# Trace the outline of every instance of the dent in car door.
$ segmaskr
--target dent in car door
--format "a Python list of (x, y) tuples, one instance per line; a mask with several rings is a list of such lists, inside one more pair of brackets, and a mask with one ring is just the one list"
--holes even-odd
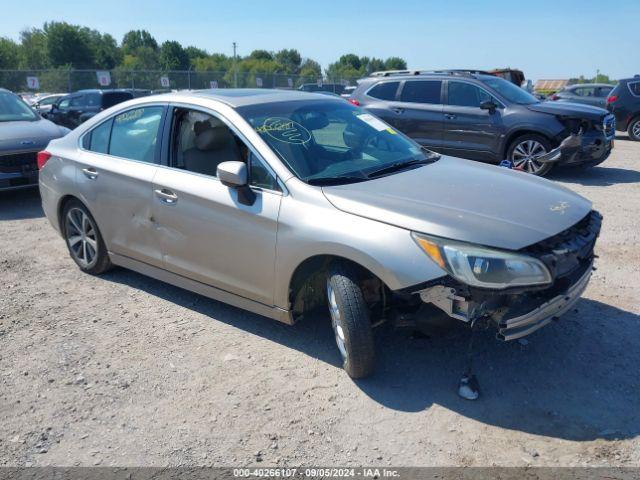
[[(92, 136), (104, 135), (114, 141), (119, 137), (118, 146), (112, 145), (106, 149), (102, 149), (105, 153), (90, 151), (92, 147), (89, 141), (79, 159), (76, 174), (77, 189), (95, 218), (109, 251), (160, 267), (162, 263), (160, 248), (151, 213), (153, 202), (152, 181), (157, 169), (155, 162), (159, 159), (159, 150), (156, 144), (158, 133), (164, 118), (165, 106), (154, 105), (129, 110), (115, 117), (116, 121), (123, 119), (118, 131), (113, 131), (108, 125), (115, 123), (111, 119), (99, 125), (90, 132)], [(131, 132), (136, 138), (135, 143), (127, 145), (119, 131), (126, 133), (126, 126), (131, 123)], [(143, 155), (143, 147), (147, 142), (150, 150), (147, 156)], [(131, 154), (132, 158), (123, 158), (127, 148)]]
[(256, 197), (254, 205), (245, 205), (238, 201), (238, 191), (223, 185), (217, 178), (167, 167), (160, 167), (154, 180), (154, 215), (158, 229), (165, 267), (169, 271), (238, 295), (269, 305), (273, 304), (274, 286), (273, 282), (278, 214), (282, 197), (279, 193), (255, 189)]

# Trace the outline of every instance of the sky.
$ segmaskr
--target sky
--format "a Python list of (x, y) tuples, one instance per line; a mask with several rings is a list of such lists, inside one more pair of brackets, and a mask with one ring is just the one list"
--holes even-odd
[(83, 25), (112, 34), (119, 42), (126, 31), (146, 28), (158, 41), (177, 40), (186, 46), (192, 45), (214, 52), (232, 54), (232, 42), (237, 42), (239, 55), (246, 55), (255, 49), (278, 50), (282, 48), (297, 48), (303, 56), (315, 59), (324, 67), (345, 53), (378, 57), (399, 56), (407, 60), (409, 68), (422, 69), (460, 68), (486, 69), (507, 66), (523, 70), (527, 79), (566, 78), (582, 75), (593, 77), (598, 69), (612, 78), (623, 78), (640, 73), (640, 57), (637, 52), (638, 34), (640, 30), (640, 0), (534, 0), (450, 0), (446, 1), (416, 0), (310, 0), (225, 0), (112, 0), (99, 2), (92, 0), (29, 0), (26, 4), (13, 0), (0, 0), (0, 35), (18, 40), (20, 30), (54, 20)]

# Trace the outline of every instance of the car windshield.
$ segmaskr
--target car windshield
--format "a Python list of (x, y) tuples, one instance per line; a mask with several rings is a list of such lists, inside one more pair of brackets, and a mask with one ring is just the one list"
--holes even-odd
[(496, 91), (508, 100), (514, 103), (526, 105), (530, 104), (539, 103), (539, 100), (525, 90), (508, 81), (498, 77), (492, 77), (488, 76), (481, 78), (481, 81)]
[(241, 107), (237, 110), (279, 156), (295, 175), (307, 183), (321, 185), (341, 184), (367, 180), (379, 174), (387, 174), (438, 159), (437, 154), (424, 150), (420, 146), (379, 119), (344, 101), (324, 101), (315, 100), (271, 103)]
[(0, 122), (19, 121), (34, 121), (38, 119), (38, 117), (32, 109), (23, 101), (17, 96), (9, 92), (0, 92)]

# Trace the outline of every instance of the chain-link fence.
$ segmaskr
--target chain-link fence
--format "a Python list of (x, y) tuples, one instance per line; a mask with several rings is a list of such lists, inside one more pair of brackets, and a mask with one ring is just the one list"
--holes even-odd
[(273, 73), (222, 71), (135, 71), (116, 69), (108, 71), (58, 69), (48, 70), (0, 70), (0, 88), (22, 93), (40, 93), (44, 92), (62, 93), (95, 88), (109, 89), (122, 88), (147, 90), (151, 92), (192, 89), (227, 88), (265, 88), (319, 90), (341, 93), (346, 86), (356, 85), (356, 78), (340, 78), (336, 79), (288, 74), (277, 72)]

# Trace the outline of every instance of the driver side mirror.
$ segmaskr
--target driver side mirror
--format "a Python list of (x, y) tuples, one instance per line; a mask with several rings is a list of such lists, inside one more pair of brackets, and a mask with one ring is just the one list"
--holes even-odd
[(485, 100), (487, 101), (483, 101), (480, 105), (481, 110), (487, 110), (490, 112), (488, 113), (493, 113), (497, 110), (497, 106), (494, 102), (490, 100)]
[(221, 183), (226, 186), (235, 189), (238, 194), (238, 201), (244, 205), (251, 206), (255, 202), (256, 196), (252, 189), (248, 186), (248, 173), (246, 164), (244, 162), (236, 161), (221, 162), (217, 167), (217, 176)]

